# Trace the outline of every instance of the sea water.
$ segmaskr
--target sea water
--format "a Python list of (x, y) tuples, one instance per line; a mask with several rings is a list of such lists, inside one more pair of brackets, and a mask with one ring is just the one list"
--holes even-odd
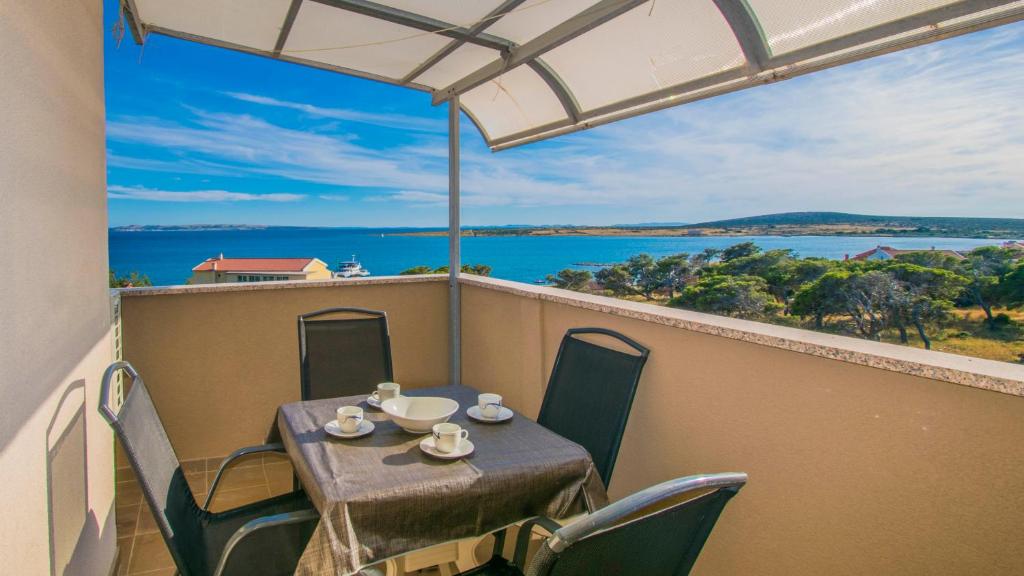
[[(191, 268), (206, 259), (222, 253), (227, 257), (317, 257), (336, 270), (338, 262), (355, 257), (374, 275), (391, 275), (418, 265), (437, 267), (447, 264), (447, 238), (443, 236), (409, 236), (401, 233), (416, 231), (408, 229), (269, 228), (250, 230), (142, 231), (109, 231), (110, 266), (120, 274), (136, 271), (148, 275), (154, 285), (182, 284), (191, 274)], [(721, 248), (752, 240), (764, 249), (791, 248), (804, 257), (813, 256), (840, 259), (883, 245), (901, 249), (945, 249), (964, 250), (983, 245), (998, 244), (998, 240), (928, 237), (821, 236), (652, 237), (634, 236), (485, 236), (462, 238), (462, 259), (464, 263), (490, 265), (494, 277), (525, 282), (534, 282), (565, 268), (597, 269), (580, 263), (603, 264), (625, 261), (630, 256), (643, 252), (658, 257), (682, 252), (695, 253), (709, 247)]]

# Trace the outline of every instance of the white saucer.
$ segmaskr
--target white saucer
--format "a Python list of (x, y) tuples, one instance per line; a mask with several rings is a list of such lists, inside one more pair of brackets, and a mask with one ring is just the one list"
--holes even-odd
[(512, 410), (506, 407), (501, 407), (496, 417), (492, 418), (485, 417), (481, 412), (479, 406), (473, 405), (467, 411), (467, 415), (474, 420), (485, 423), (497, 423), (506, 421), (512, 418), (514, 414)]
[(467, 439), (462, 440), (457, 451), (450, 453), (444, 453), (437, 450), (434, 437), (431, 435), (423, 439), (419, 444), (420, 449), (427, 454), (434, 457), (447, 460), (454, 460), (462, 458), (472, 453), (474, 449), (473, 443)]
[(373, 422), (364, 419), (357, 430), (351, 433), (343, 432), (338, 425), (337, 420), (333, 420), (327, 423), (324, 428), (327, 433), (332, 436), (343, 439), (352, 439), (361, 437), (372, 433), (375, 428)]
[(366, 403), (370, 406), (376, 409), (381, 410), (381, 402), (375, 398), (371, 395), (366, 398)]

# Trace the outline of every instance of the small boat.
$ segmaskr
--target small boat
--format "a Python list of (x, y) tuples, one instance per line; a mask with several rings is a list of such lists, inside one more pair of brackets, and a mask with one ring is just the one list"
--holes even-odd
[(335, 278), (342, 278), (365, 277), (370, 275), (370, 272), (362, 267), (360, 263), (356, 259), (354, 254), (350, 261), (344, 261), (339, 263), (337, 272), (333, 273)]

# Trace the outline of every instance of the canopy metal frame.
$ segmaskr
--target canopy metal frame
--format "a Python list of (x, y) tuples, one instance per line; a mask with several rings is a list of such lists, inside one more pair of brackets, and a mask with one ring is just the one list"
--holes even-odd
[[(778, 81), (931, 42), (1024, 19), (1024, 3), (1019, 0), (961, 0), (781, 54), (773, 54), (758, 17), (747, 0), (711, 0), (731, 30), (743, 55), (743, 65), (583, 111), (571, 88), (544, 59), (543, 55), (653, 0), (601, 0), (521, 45), (486, 31), (510, 12), (522, 8), (526, 0), (504, 0), (473, 25), (462, 26), (368, 0), (291, 0), (273, 50), (262, 50), (147, 23), (139, 15), (136, 0), (121, 0), (135, 41), (141, 44), (151, 32), (323, 69), (431, 93), (433, 104), (438, 105), (498, 78), (519, 66), (527, 66), (541, 78), (564, 109), (564, 118), (511, 134), (491, 137), (485, 124), (463, 107), (492, 150), (501, 150), (589, 128), (662, 109)], [(449, 38), (450, 42), (398, 79), (370, 72), (320, 62), (288, 53), (285, 47), (297, 14), (304, 3), (322, 5)], [(467, 43), (498, 51), (499, 57), (439, 90), (415, 81)]]
[[(475, 23), (462, 26), (368, 0), (291, 0), (272, 50), (267, 50), (220, 40), (147, 22), (137, 7), (142, 0), (120, 0), (135, 43), (142, 44), (153, 33), (289, 62), (430, 93), (433, 105), (449, 104), (449, 291), (451, 356), (449, 360), (452, 383), (459, 383), (461, 369), (460, 348), (460, 193), (459, 124), (460, 110), (473, 122), (490, 148), (497, 151), (590, 128), (647, 113), (760, 85), (779, 81), (932, 42), (1024, 19), (1024, 0), (960, 0), (780, 54), (773, 53), (759, 18), (748, 0), (702, 0), (713, 2), (731, 31), (744, 59), (741, 65), (584, 110), (569, 86), (543, 58), (545, 54), (653, 0), (600, 0), (521, 45), (486, 31), (508, 14), (522, 8), (527, 0), (504, 0)], [(288, 53), (286, 47), (296, 19), (304, 4), (317, 4), (448, 38), (449, 42), (399, 78), (308, 59)], [(547, 86), (563, 108), (566, 117), (510, 134), (492, 138), (485, 124), (460, 102), (462, 95), (489, 82), (499, 81), (501, 76), (521, 66), (528, 66)], [(499, 57), (437, 90), (416, 80), (468, 43), (497, 51)]]

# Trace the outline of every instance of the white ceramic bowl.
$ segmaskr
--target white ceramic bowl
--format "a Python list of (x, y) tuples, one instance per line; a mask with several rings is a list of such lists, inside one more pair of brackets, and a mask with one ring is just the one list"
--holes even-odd
[(381, 405), (381, 409), (397, 424), (408, 432), (416, 434), (425, 434), (431, 433), (433, 425), (449, 421), (450, 417), (459, 410), (459, 404), (454, 400), (441, 397), (421, 397), (401, 396), (401, 397), (385, 400)]

